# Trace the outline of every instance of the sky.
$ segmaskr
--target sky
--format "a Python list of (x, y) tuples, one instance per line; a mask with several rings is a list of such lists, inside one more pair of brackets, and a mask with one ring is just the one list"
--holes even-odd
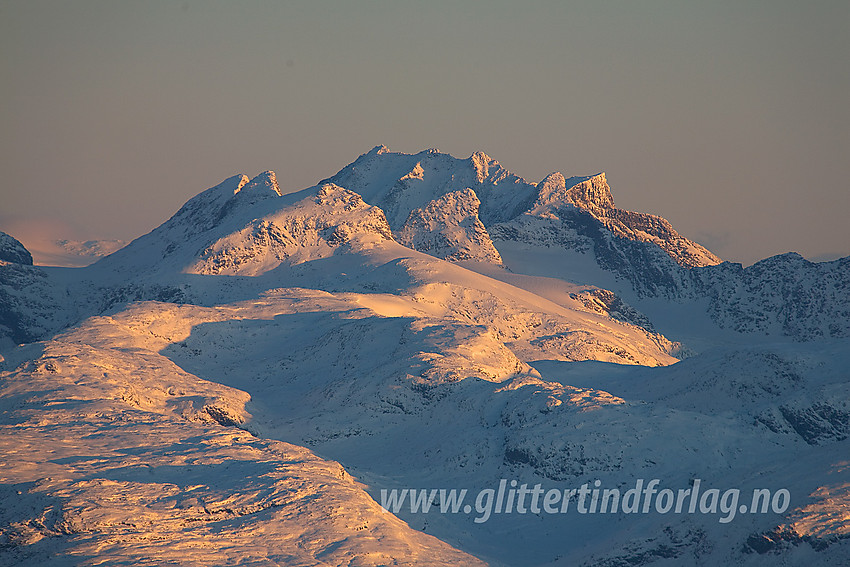
[(328, 177), (377, 144), (410, 154), (432, 147), (462, 158), (481, 150), (530, 182), (557, 170), (568, 176), (606, 172), (618, 207), (665, 216), (679, 232), (707, 246), (724, 259), (748, 264), (790, 250), (817, 261), (850, 255), (850, 2), (782, 0), (591, 2), (440, 1), (250, 2), (224, 1), (0, 0), (0, 180), (0, 228), (26, 242), (40, 238), (133, 239), (160, 225), (190, 197), (238, 172), (252, 176), (272, 168), (285, 192), (302, 189)]

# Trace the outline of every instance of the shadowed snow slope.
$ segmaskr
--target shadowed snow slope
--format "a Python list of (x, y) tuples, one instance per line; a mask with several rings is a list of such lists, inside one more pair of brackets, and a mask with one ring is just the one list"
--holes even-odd
[[(272, 172), (232, 177), (194, 197), (161, 226), (85, 269), (33, 267), (12, 241), (0, 270), (0, 565), (178, 564), (183, 565), (685, 565), (806, 566), (850, 563), (850, 495), (846, 457), (850, 441), (850, 274), (846, 259), (815, 265), (789, 253), (746, 268), (727, 263), (680, 235), (663, 218), (616, 209), (604, 175), (568, 178), (554, 173), (538, 184), (519, 179), (482, 152), (463, 160), (432, 150), (410, 155), (391, 152), (381, 145), (314, 187), (286, 195)], [(692, 513), (647, 506), (647, 513), (632, 513), (576, 495), (554, 509), (519, 499), (524, 486), (563, 496), (578, 488), (625, 491), (658, 478), (658, 497), (697, 489), (717, 497)], [(755, 488), (790, 496), (787, 506), (747, 512)], [(382, 512), (383, 490), (416, 489), (416, 497)], [(514, 490), (495, 511), (484, 504), (503, 482)], [(455, 509), (441, 489), (468, 490)], [(740, 489), (740, 501), (719, 500), (727, 489)]]
[[(308, 450), (287, 443), (261, 439), (237, 427), (250, 418), (244, 406), (250, 399), (248, 393), (206, 381), (187, 373), (149, 348), (162, 344), (147, 329), (156, 312), (121, 322), (108, 317), (94, 318), (78, 328), (41, 345), (30, 346), (15, 355), (31, 358), (12, 371), (2, 373), (1, 401), (4, 457), (0, 465), (3, 499), (0, 521), (0, 565), (136, 564), (223, 565), (436, 565), (479, 564), (476, 560), (427, 535), (415, 531), (377, 505), (338, 463), (321, 459)], [(188, 331), (180, 319), (155, 325), (158, 331), (176, 338)]]

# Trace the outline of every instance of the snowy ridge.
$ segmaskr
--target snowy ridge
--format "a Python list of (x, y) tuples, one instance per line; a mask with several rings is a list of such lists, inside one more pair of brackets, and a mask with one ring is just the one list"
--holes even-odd
[(539, 195), (530, 212), (537, 215), (555, 212), (566, 203), (570, 203), (588, 212), (605, 226), (612, 234), (625, 239), (656, 244), (666, 252), (680, 265), (688, 268), (718, 264), (721, 260), (702, 246), (683, 237), (673, 229), (669, 222), (662, 218), (651, 214), (631, 212), (616, 207), (604, 172), (584, 179), (574, 177), (568, 181), (559, 173), (553, 173), (539, 184)]
[[(686, 271), (679, 268), (717, 264), (719, 259), (701, 246), (679, 235), (663, 218), (641, 213), (634, 213), (616, 208), (604, 174), (566, 179), (561, 173), (550, 174), (540, 184), (530, 183), (504, 169), (499, 163), (480, 151), (463, 161), (433, 149), (414, 154), (396, 153), (381, 145), (364, 155), (328, 180), (364, 196), (364, 200), (383, 209), (393, 231), (401, 230), (413, 210), (423, 210), (447, 194), (471, 189), (480, 201), (479, 218), (498, 251), (502, 242), (518, 242), (532, 246), (554, 246), (576, 249), (593, 257), (603, 269), (630, 281), (634, 290), (640, 295), (673, 297), (688, 293), (691, 283)], [(406, 242), (420, 241), (426, 246), (434, 246), (434, 240), (442, 241), (445, 235), (428, 233), (433, 226), (422, 222), (422, 235), (414, 235), (409, 226), (403, 235)], [(474, 249), (477, 245), (468, 239), (464, 246)], [(483, 256), (494, 258), (489, 252)]]
[(428, 203), (457, 190), (472, 189), (481, 202), (479, 216), (485, 225), (509, 219), (525, 210), (536, 192), (536, 188), (502, 167), (499, 162), (480, 152), (464, 160), (432, 149), (415, 154), (393, 153), (381, 146), (361, 156), (328, 180), (358, 193), (368, 202), (384, 209), (391, 227), (396, 230), (402, 226), (412, 210), (425, 208)]
[[(616, 292), (624, 292), (642, 297), (661, 297), (672, 299), (691, 296), (692, 283), (688, 269), (681, 267), (660, 247), (654, 243), (620, 237), (610, 231), (589, 212), (570, 205), (559, 209), (556, 213), (537, 214), (526, 213), (508, 223), (500, 223), (490, 228), (493, 241), (507, 267), (511, 268), (514, 253), (520, 256), (519, 265), (525, 252), (533, 254), (540, 252), (549, 255), (564, 257), (559, 262), (581, 263), (592, 267), (591, 272), (574, 270), (567, 279), (576, 283), (594, 285), (598, 276), (597, 271), (606, 272), (605, 279), (618, 281)], [(548, 266), (543, 270), (556, 270), (550, 274), (560, 278), (560, 266)], [(551, 275), (545, 271), (534, 275)]]
[[(215, 237), (215, 231), (233, 231), (233, 224), (252, 217), (251, 211), (270, 198), (281, 197), (274, 172), (267, 171), (250, 180), (244, 175), (234, 176), (192, 198), (167, 221), (152, 232), (133, 241), (129, 245), (95, 264), (95, 268), (106, 268), (114, 272), (131, 272), (142, 274), (164, 263), (173, 269), (188, 261), (188, 246), (199, 246)], [(198, 251), (192, 250), (193, 257)]]
[(331, 178), (333, 182), (359, 193), (368, 201), (384, 209), (394, 230), (404, 223), (408, 211), (423, 208), (427, 203), (448, 193), (471, 188), (481, 201), (481, 218), (487, 227), (500, 222), (510, 221), (525, 212), (538, 216), (546, 216), (571, 205), (588, 212), (609, 231), (620, 238), (654, 244), (660, 247), (682, 266), (689, 267), (717, 264), (721, 261), (705, 248), (679, 235), (666, 220), (653, 215), (631, 212), (616, 208), (604, 173), (592, 176), (566, 179), (561, 173), (553, 173), (538, 184), (529, 183), (505, 170), (498, 162), (479, 151), (463, 161), (433, 149), (413, 155), (394, 153), (382, 146), (366, 154)]
[(791, 336), (801, 340), (810, 340), (822, 337), (850, 337), (850, 257), (829, 262), (813, 263), (794, 252), (767, 258), (745, 269), (739, 264), (725, 263), (718, 266), (694, 271), (693, 275), (700, 294), (711, 298), (709, 313), (720, 325), (741, 332)]
[[(850, 560), (850, 493), (845, 477), (850, 428), (848, 259), (814, 265), (793, 254), (771, 258), (748, 268), (721, 262), (656, 216), (617, 210), (604, 175), (570, 178), (554, 173), (538, 184), (527, 183), (481, 152), (461, 161), (433, 149), (408, 156), (380, 146), (313, 188), (285, 195), (272, 172), (230, 178), (193, 198), (157, 229), (85, 269), (55, 269), (0, 262), (0, 499), (0, 564), (84, 565), (100, 561), (256, 565), (515, 565), (520, 566), (730, 564), (747, 566), (845, 564)], [(638, 479), (659, 479), (672, 490), (688, 488), (697, 478), (710, 487), (750, 489), (788, 489), (790, 508), (778, 513), (739, 513), (727, 524), (716, 514), (497, 514), (482, 524), (466, 513), (383, 513), (378, 505), (382, 488), (468, 488), (470, 497), (507, 479), (564, 491), (586, 483), (627, 489)]]
[(200, 253), (197, 260), (186, 268), (186, 273), (240, 275), (257, 275), (278, 267), (282, 262), (297, 263), (323, 258), (333, 254), (335, 249), (358, 238), (360, 247), (379, 240), (392, 240), (392, 234), (381, 210), (366, 204), (359, 195), (332, 184), (325, 184), (316, 193), (282, 210), (251, 221), (246, 227), (217, 239)]

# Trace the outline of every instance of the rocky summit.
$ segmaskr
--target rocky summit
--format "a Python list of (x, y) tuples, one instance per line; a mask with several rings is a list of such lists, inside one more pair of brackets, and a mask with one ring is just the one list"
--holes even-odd
[(722, 260), (656, 215), (619, 209), (604, 173), (570, 177), (554, 172), (538, 182), (525, 181), (481, 151), (462, 160), (433, 149), (409, 155), (378, 146), (309, 188), (280, 187), (274, 172), (232, 176), (193, 197), (162, 225), (84, 268), (37, 267), (20, 241), (0, 232), (0, 565), (174, 564), (179, 565), (480, 565), (547, 566), (692, 565), (850, 565), (850, 485), (846, 471), (850, 424), (850, 258), (816, 264), (790, 252), (746, 267)]

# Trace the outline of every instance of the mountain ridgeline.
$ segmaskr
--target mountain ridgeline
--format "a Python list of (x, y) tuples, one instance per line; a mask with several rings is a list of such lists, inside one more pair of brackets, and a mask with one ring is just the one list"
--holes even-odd
[[(719, 327), (745, 333), (789, 336), (798, 340), (850, 336), (850, 258), (814, 264), (793, 253), (770, 258), (747, 268), (721, 260), (704, 247), (682, 236), (661, 216), (618, 209), (604, 174), (567, 178), (555, 172), (538, 183), (526, 182), (480, 151), (462, 160), (432, 149), (415, 154), (397, 153), (379, 145), (315, 187), (284, 195), (271, 170), (254, 177), (236, 175), (194, 197), (163, 225), (81, 272), (75, 280), (95, 282), (80, 289), (36, 266), (21, 244), (4, 234), (0, 250), (0, 333), (15, 344), (40, 339), (77, 320), (122, 302), (146, 299), (181, 301), (194, 289), (180, 274), (259, 276), (283, 265), (292, 266), (327, 257), (359, 235), (394, 241), (419, 252), (453, 262), (487, 264), (539, 276), (554, 276), (577, 284), (602, 286), (634, 302), (654, 297), (678, 304), (706, 301), (706, 311)], [(533, 265), (527, 259), (538, 256), (546, 259)]]
[[(191, 198), (165, 223), (86, 268), (38, 267), (18, 240), (0, 235), (0, 566), (158, 563), (185, 565), (513, 565), (521, 567), (652, 565), (850, 565), (850, 486), (846, 478), (850, 444), (850, 258), (814, 264), (792, 252), (747, 267), (723, 261), (657, 216), (618, 209), (604, 174), (569, 178), (555, 172), (536, 184), (524, 181), (481, 152), (461, 160), (435, 150), (403, 155), (379, 146), (317, 185), (292, 193), (282, 190), (273, 172), (233, 176)], [(591, 486), (634, 492), (652, 478), (658, 483), (654, 509), (634, 514), (601, 503), (597, 515), (566, 495)], [(484, 495), (509, 485), (546, 487), (542, 513), (503, 509), (479, 522)], [(383, 492), (409, 489), (411, 508), (381, 510)], [(467, 504), (453, 512), (439, 489), (468, 488)], [(701, 482), (700, 507), (671, 509), (673, 495), (695, 494)], [(772, 493), (757, 514), (749, 495)], [(550, 494), (565, 495), (553, 514), (547, 504)]]

